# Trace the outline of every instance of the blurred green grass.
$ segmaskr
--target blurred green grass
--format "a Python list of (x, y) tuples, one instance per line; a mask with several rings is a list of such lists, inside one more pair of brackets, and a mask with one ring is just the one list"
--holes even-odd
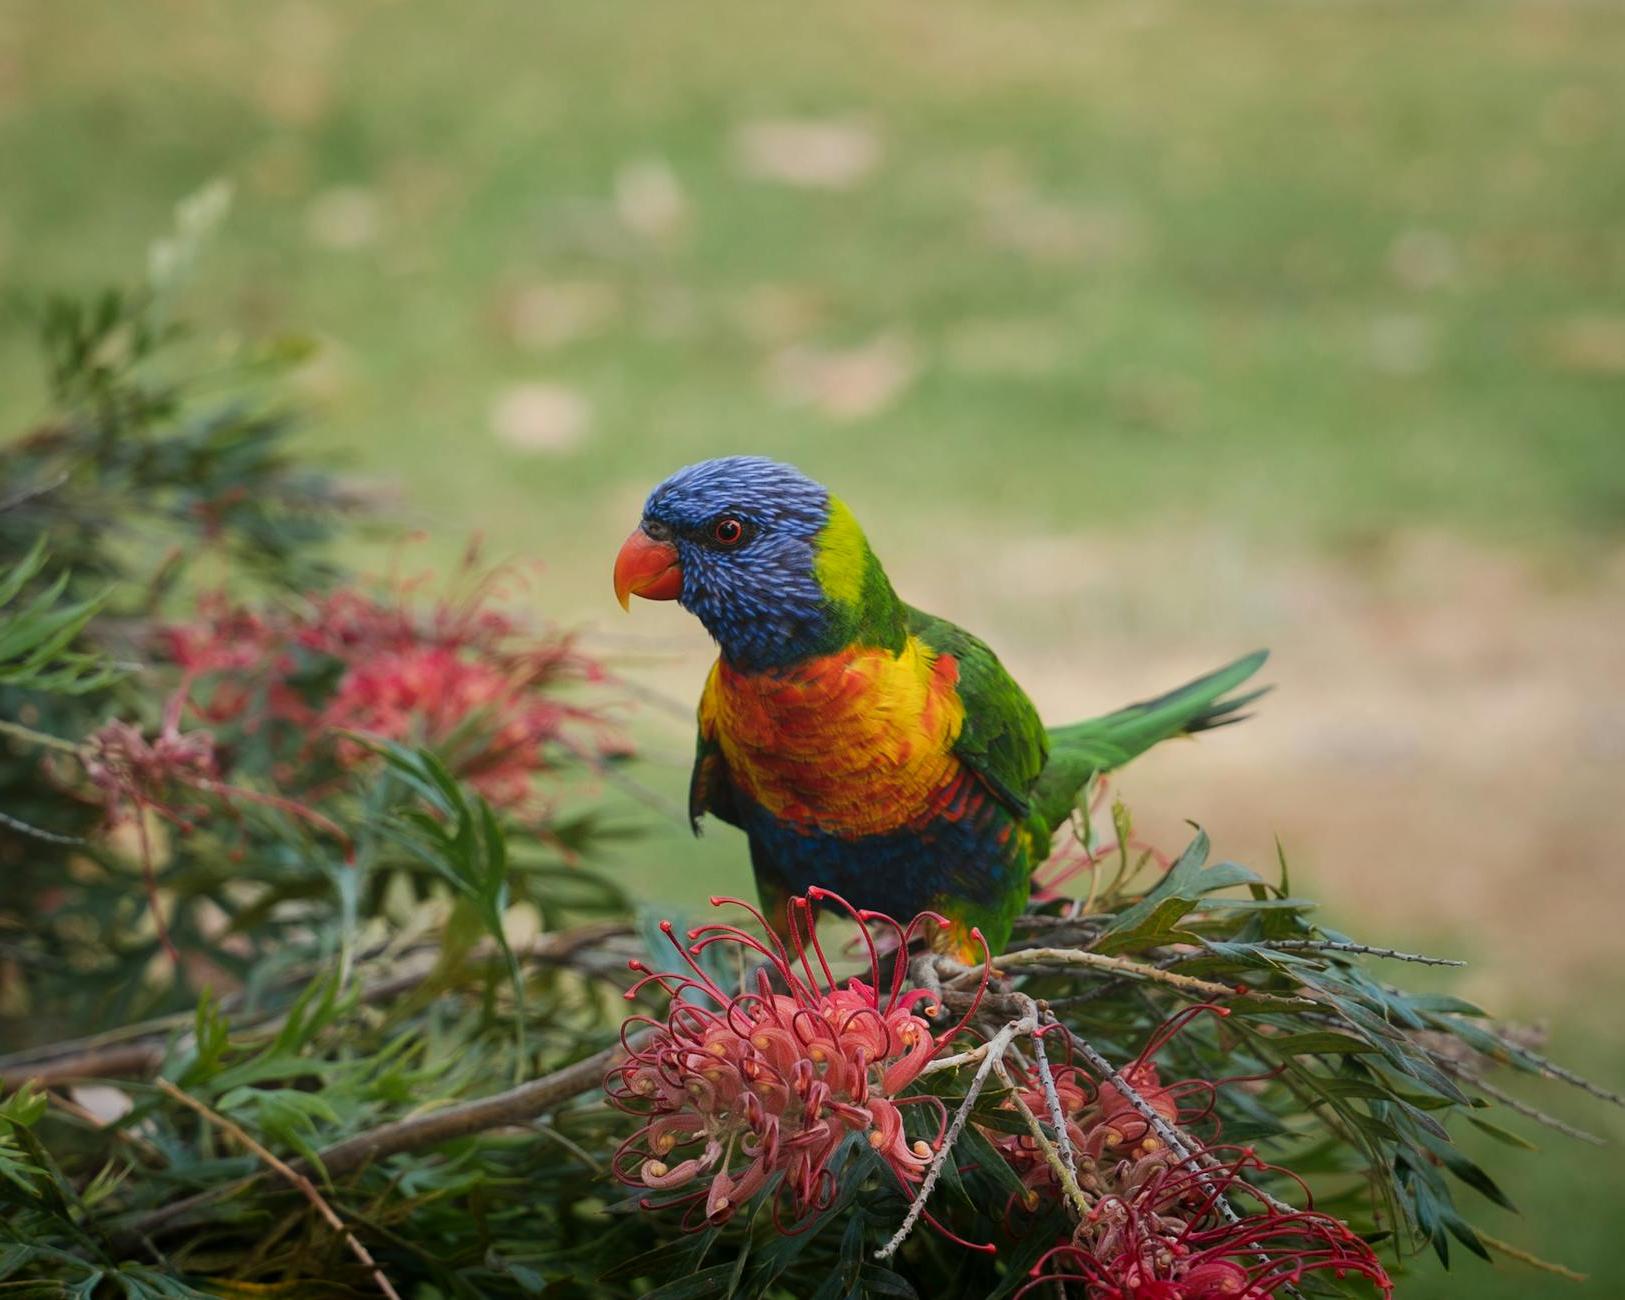
[[(1618, 529), (1625, 520), (1625, 442), (1618, 433), (1625, 346), (1625, 139), (1613, 127), (1625, 111), (1625, 13), (1612, 6), (1541, 4), (948, 3), (664, 6), (649, 4), (246, 3), (13, 0), (2, 17), (0, 275), (21, 296), (129, 268), (178, 195), (221, 173), (239, 182), (240, 208), (211, 267), (208, 300), (241, 329), (313, 328), (334, 345), (314, 384), (333, 406), (320, 437), (397, 476), (432, 527), (457, 530), (476, 517), (500, 544), (551, 551), (684, 460), (737, 447), (790, 456), (878, 508), (960, 526), (1026, 530), (1197, 521), (1272, 537), (1358, 542), (1419, 520), (1519, 541)], [(842, 420), (780, 399), (769, 376), (789, 345), (851, 346), (888, 335), (905, 340), (913, 378), (877, 418)], [(737, 165), (739, 128), (783, 117), (848, 119), (881, 150), (874, 172), (843, 191), (773, 184)], [(592, 429), (579, 454), (524, 456), (491, 441), (490, 405), (510, 384), (562, 383), (591, 405)], [(504, 324), (527, 289), (587, 285), (596, 319), (529, 347)], [(0, 334), (0, 404), (14, 425), (34, 397), (21, 324)], [(637, 181), (676, 184), (678, 217), (638, 214)]]
[[(1405, 1300), (1530, 1300), (1534, 1297), (1574, 1296), (1576, 1300), (1620, 1294), (1625, 1277), (1617, 1261), (1617, 1207), (1625, 1203), (1625, 1171), (1611, 1154), (1625, 1138), (1625, 1124), (1601, 1102), (1576, 1102), (1574, 1093), (1562, 1085), (1514, 1083), (1518, 1096), (1582, 1123), (1610, 1143), (1607, 1149), (1592, 1148), (1503, 1114), (1487, 1117), (1532, 1139), (1540, 1149), (1533, 1153), (1514, 1150), (1476, 1133), (1462, 1138), (1463, 1147), (1493, 1173), (1523, 1214), (1513, 1215), (1465, 1188), (1457, 1188), (1458, 1205), (1473, 1225), (1490, 1235), (1589, 1274), (1583, 1285), (1535, 1268), (1502, 1260), (1493, 1271), (1452, 1242), (1450, 1272), (1430, 1260), (1416, 1260), (1396, 1291)], [(1625, 1052), (1592, 1046), (1583, 1065), (1596, 1078), (1615, 1080), (1625, 1076)], [(1570, 1045), (1586, 1041), (1578, 1022), (1562, 1038)]]
[[(235, 181), (238, 208), (207, 262), (197, 304), (211, 325), (253, 336), (314, 330), (324, 348), (299, 381), (323, 410), (310, 441), (401, 485), (405, 513), (448, 555), (478, 526), (499, 551), (548, 556), (555, 609), (601, 604), (605, 557), (651, 481), (686, 460), (740, 449), (794, 458), (896, 536), (1187, 527), (1293, 548), (1359, 548), (1395, 529), (1437, 528), (1577, 558), (1625, 531), (1625, 77), (1625, 9), (1581, 3), (1120, 3), (822, 0), (817, 6), (497, 3), (9, 0), (0, 20), (0, 383), (0, 428), (21, 428), (41, 407), (25, 305), (51, 290), (127, 276), (179, 196), (220, 175)], [(1553, 1139), (1537, 1157), (1510, 1153), (1528, 1225), (1474, 1212), (1489, 1230), (1599, 1273), (1594, 1294), (1625, 1292), (1610, 1233), (1625, 1191), (1618, 1164)], [(787, 185), (740, 161), (753, 123), (833, 122), (838, 186)], [(492, 435), (494, 405), (540, 383), (588, 418), (576, 448), (525, 453)], [(721, 828), (700, 846), (666, 836), (647, 846), (667, 879), (742, 887), (742, 857)], [(1563, 1285), (1538, 1273), (1472, 1270), (1405, 1284), (1408, 1297), (1560, 1295)], [(1599, 1041), (1582, 1067), (1625, 1077), (1625, 1052)]]

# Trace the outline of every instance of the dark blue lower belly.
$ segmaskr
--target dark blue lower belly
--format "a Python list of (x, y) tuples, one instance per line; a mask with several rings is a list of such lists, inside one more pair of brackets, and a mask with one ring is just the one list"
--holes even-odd
[(945, 815), (893, 832), (850, 838), (783, 824), (758, 805), (743, 801), (741, 822), (749, 837), (758, 888), (770, 912), (778, 911), (784, 897), (816, 885), (839, 894), (854, 906), (879, 911), (905, 922), (921, 910), (993, 908), (1017, 889), (1025, 895), (1027, 872), (1024, 849), (1012, 816), (1001, 804), (979, 795), (960, 803), (954, 816)]

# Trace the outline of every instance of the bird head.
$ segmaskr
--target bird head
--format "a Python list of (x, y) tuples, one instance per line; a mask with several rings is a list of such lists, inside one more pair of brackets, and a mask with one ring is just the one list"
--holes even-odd
[(758, 457), (737, 456), (704, 461), (678, 471), (654, 489), (645, 503), (642, 519), (620, 549), (614, 568), (615, 591), (624, 608), (633, 594), (651, 600), (675, 600), (701, 620), (732, 664), (747, 671), (775, 667), (841, 648), (870, 624), (881, 624), (884, 641), (901, 636), (901, 609), (851, 512), (822, 486), (790, 466)]

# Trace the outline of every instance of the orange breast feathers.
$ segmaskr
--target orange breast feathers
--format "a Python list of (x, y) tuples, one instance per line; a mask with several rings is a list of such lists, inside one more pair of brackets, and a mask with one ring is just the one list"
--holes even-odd
[(699, 719), (702, 735), (719, 742), (733, 781), (740, 791), (785, 822), (848, 837), (892, 831), (927, 819), (940, 810), (962, 768), (950, 751), (960, 732), (965, 714), (957, 692), (958, 666), (952, 655), (938, 655), (912, 635), (899, 655), (876, 648), (855, 648), (776, 672), (743, 674), (719, 661), (713, 668), (700, 702)]

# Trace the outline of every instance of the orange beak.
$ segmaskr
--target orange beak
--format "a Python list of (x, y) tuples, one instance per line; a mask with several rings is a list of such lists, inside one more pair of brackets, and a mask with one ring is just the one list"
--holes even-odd
[(681, 594), (682, 576), (677, 549), (673, 543), (651, 539), (640, 527), (632, 532), (620, 550), (614, 566), (614, 585), (617, 598), (624, 609), (629, 609), (629, 596), (634, 595), (653, 600), (674, 600)]

